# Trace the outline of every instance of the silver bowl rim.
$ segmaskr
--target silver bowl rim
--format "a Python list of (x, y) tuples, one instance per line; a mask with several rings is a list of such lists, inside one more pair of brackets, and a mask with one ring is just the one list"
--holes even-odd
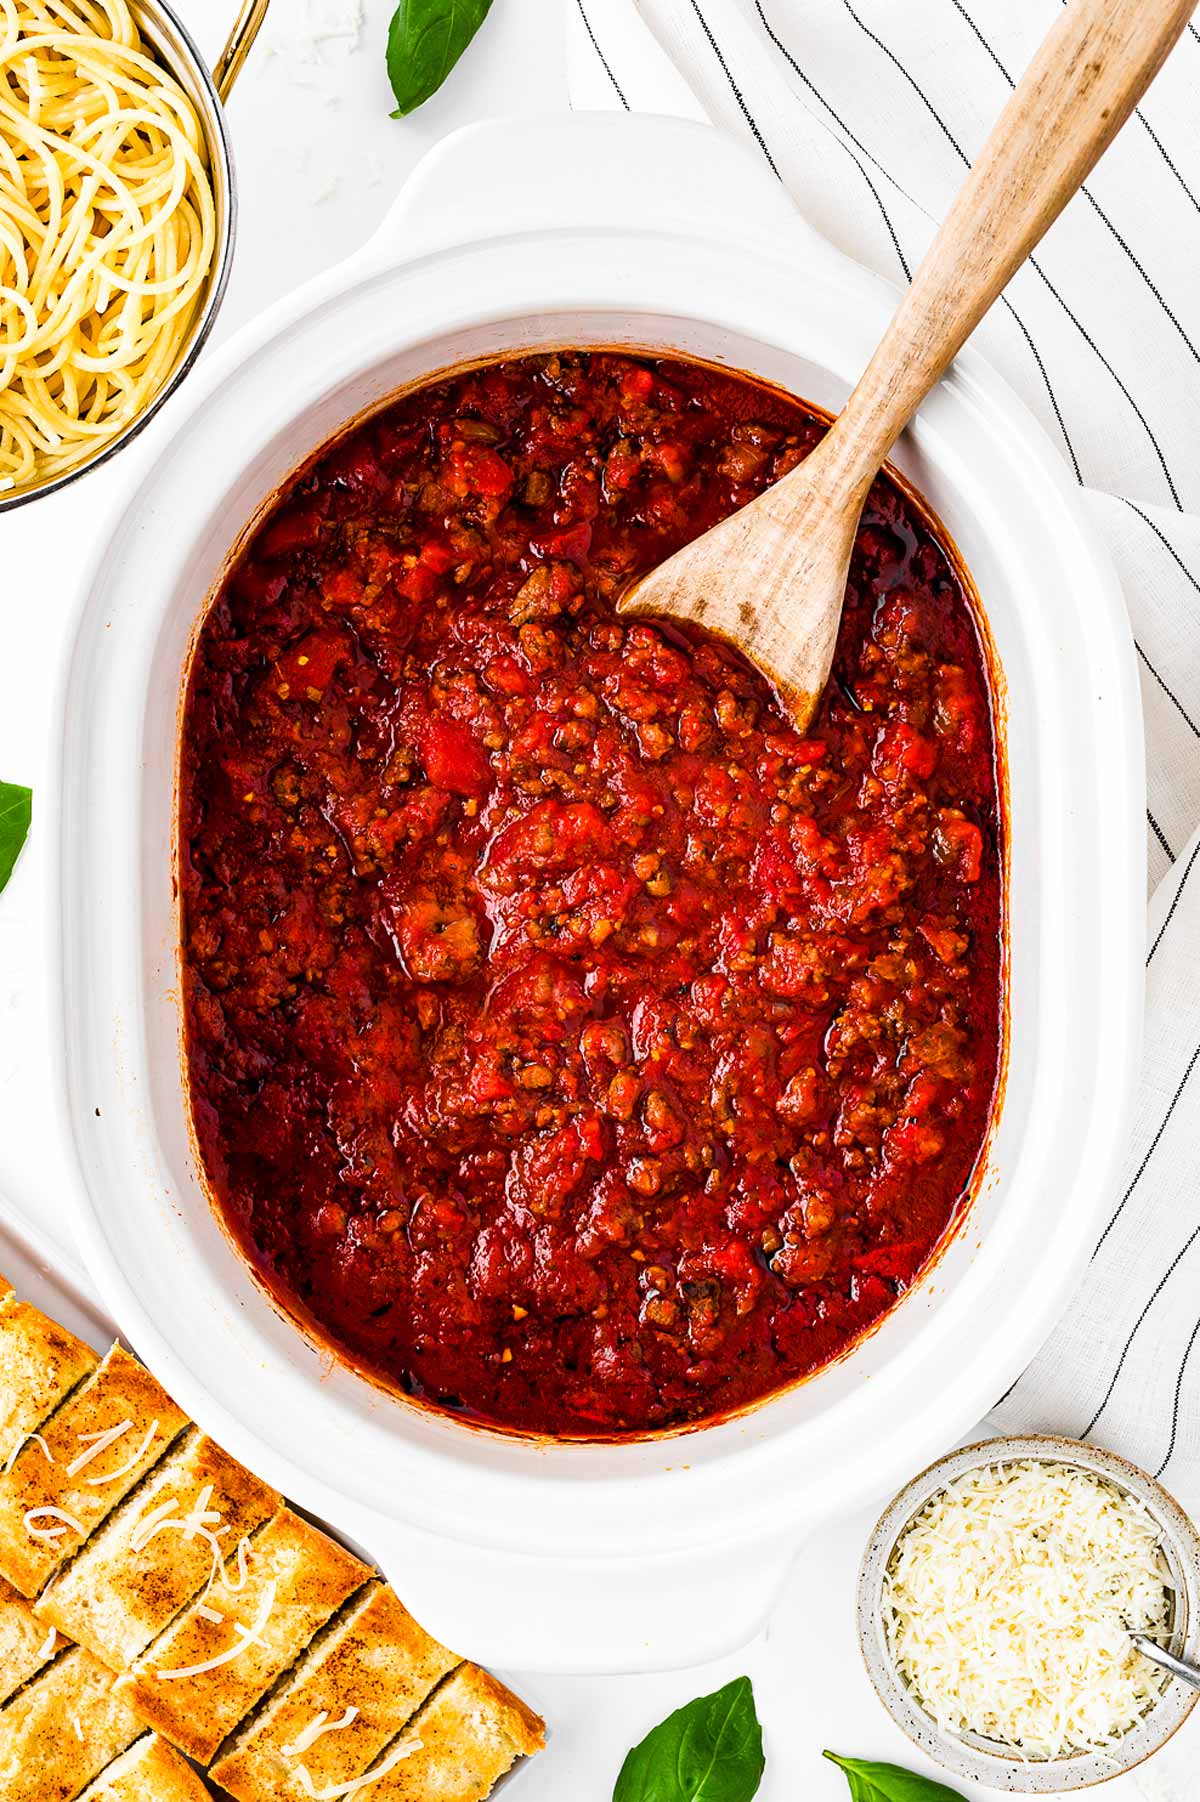
[(210, 71), (191, 33), (179, 18), (169, 0), (136, 0), (136, 9), (161, 14), (177, 38), (180, 50), (207, 101), (213, 129), (211, 150), (219, 156), (224, 178), (226, 197), (225, 217), (203, 310), (196, 319), (186, 348), (157, 394), (118, 436), (74, 467), (37, 486), (0, 495), (0, 515), (53, 495), (106, 463), (140, 435), (191, 370), (210, 335), (228, 287), (236, 238), (238, 209), (236, 173), (226, 115)]
[(1200, 1534), (1180, 1504), (1157, 1480), (1120, 1455), (1084, 1442), (1052, 1434), (1011, 1435), (977, 1442), (943, 1456), (914, 1477), (888, 1504), (867, 1542), (858, 1577), (856, 1609), (859, 1646), (873, 1687), (894, 1721), (922, 1751), (953, 1774), (1008, 1793), (1050, 1795), (1082, 1789), (1133, 1770), (1167, 1742), (1188, 1717), (1200, 1696), (1177, 1679), (1170, 1680), (1161, 1699), (1111, 1750), (1037, 1761), (1008, 1756), (974, 1734), (960, 1738), (943, 1732), (900, 1678), (886, 1646), (882, 1609), (883, 1580), (897, 1542), (925, 1504), (959, 1476), (988, 1466), (1030, 1460), (1073, 1465), (1105, 1477), (1145, 1506), (1160, 1530), (1164, 1550), (1180, 1589), (1170, 1650), (1195, 1662), (1200, 1646)]

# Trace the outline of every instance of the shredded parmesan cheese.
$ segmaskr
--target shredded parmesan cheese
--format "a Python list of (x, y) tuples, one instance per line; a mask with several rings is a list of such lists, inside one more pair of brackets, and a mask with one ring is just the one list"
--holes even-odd
[[(53, 1506), (45, 1506), (25, 1511), (23, 1522), (31, 1537), (45, 1541), (53, 1541), (63, 1537), (69, 1528), (82, 1537), (84, 1533), (83, 1525), (74, 1517), (65, 1511)], [(63, 1524), (47, 1527), (38, 1527), (33, 1522), (44, 1517)]]
[(132, 1421), (127, 1419), (115, 1427), (96, 1433), (79, 1434), (80, 1442), (87, 1444), (87, 1449), (78, 1456), (67, 1466), (66, 1473), (67, 1477), (73, 1477), (132, 1428)]
[(280, 1748), (281, 1755), (286, 1758), (299, 1758), (324, 1734), (348, 1728), (358, 1716), (359, 1710), (352, 1704), (338, 1720), (329, 1722), (328, 1711), (322, 1710), (314, 1718), (297, 1736), (295, 1740)]
[(77, 1740), (82, 1743), (84, 1739), (84, 1735), (81, 1723), (77, 1715), (73, 1717), (73, 1729)]
[(139, 1520), (130, 1537), (130, 1548), (135, 1552), (142, 1550), (158, 1530), (158, 1525), (173, 1514), (178, 1505), (174, 1498), (170, 1498), (153, 1509)]
[(39, 1664), (50, 1657), (55, 1648), (57, 1637), (57, 1630), (52, 1627), (49, 1631), (46, 1639), (39, 1648), (37, 1655)]
[(1140, 1503), (1103, 1478), (1076, 1466), (1030, 1460), (968, 1472), (931, 1500), (904, 1532), (892, 1556), (884, 1587), (884, 1621), (889, 1649), (899, 1675), (943, 1731), (956, 1735), (970, 1732), (1003, 1744), (1024, 1758), (1045, 1759), (1109, 1748), (1156, 1704), (1169, 1679), (1130, 1643), (1131, 1630), (1164, 1640), (1170, 1631), (1174, 1588), (1155, 1524)]
[(204, 1526), (214, 1524), (220, 1520), (220, 1511), (208, 1510), (212, 1492), (212, 1484), (207, 1484), (201, 1488), (193, 1505), (184, 1521), (184, 1529), (189, 1537), (194, 1537), (203, 1530)]
[(36, 1443), (49, 1463), (55, 1465), (56, 1461), (45, 1439), (38, 1432), (31, 1432), (20, 1436), (7, 1457), (0, 1473), (6, 1475), (10, 1473), (26, 1443)]
[(232, 1593), (238, 1593), (244, 1588), (248, 1578), (247, 1558), (249, 1547), (249, 1539), (243, 1535), (238, 1541), (236, 1552), (238, 1575), (238, 1580), (235, 1584), (230, 1577), (226, 1574), (226, 1586)]
[(210, 1483), (201, 1489), (193, 1506), (186, 1515), (176, 1516), (177, 1501), (172, 1498), (158, 1505), (139, 1521), (130, 1538), (131, 1551), (143, 1551), (160, 1532), (177, 1531), (190, 1541), (200, 1536), (209, 1544), (211, 1552), (211, 1566), (208, 1579), (198, 1601), (204, 1602), (221, 1573), (222, 1553), (218, 1538), (229, 1531), (229, 1526), (217, 1527), (221, 1512), (207, 1508), (213, 1487)]
[(317, 1790), (306, 1767), (302, 1764), (292, 1766), (293, 1773), (311, 1802), (337, 1802), (338, 1798), (348, 1797), (376, 1783), (404, 1759), (423, 1749), (423, 1743), (418, 1737), (399, 1740), (388, 1756), (379, 1764), (362, 1776), (344, 1783)]
[(117, 1481), (129, 1474), (141, 1462), (158, 1432), (159, 1422), (156, 1418), (151, 1424), (138, 1448), (123, 1465), (105, 1475), (90, 1477), (86, 1480), (89, 1486), (101, 1486)]
[(159, 1680), (179, 1680), (202, 1675), (233, 1661), (252, 1643), (263, 1644), (261, 1636), (269, 1620), (274, 1607), (276, 1587), (274, 1581), (265, 1584), (258, 1617), (250, 1629), (236, 1621), (231, 1622), (235, 1635), (235, 1643), (225, 1651), (204, 1662), (174, 1669), (158, 1669), (155, 1674)]

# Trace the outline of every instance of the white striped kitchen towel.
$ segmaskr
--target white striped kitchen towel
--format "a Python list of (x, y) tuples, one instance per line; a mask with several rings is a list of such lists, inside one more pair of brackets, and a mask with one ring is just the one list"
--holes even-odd
[[(1200, 801), (1200, 33), (1190, 27), (1138, 113), (978, 333), (977, 343), (1037, 413), (1078, 476), (1094, 519), (1115, 554), (1137, 637), (1147, 729), (1150, 917), (1146, 1054), (1132, 1142), (1111, 1221), (1069, 1312), (1036, 1362), (993, 1414), (993, 1425), (1095, 1434), (1157, 1472), (1200, 1517)], [(1061, 0), (1010, 0), (1001, 8), (975, 0), (568, 0), (573, 103), (697, 114), (752, 141), (813, 224), (848, 254), (898, 282), (907, 278), (1020, 72), (1060, 9)]]

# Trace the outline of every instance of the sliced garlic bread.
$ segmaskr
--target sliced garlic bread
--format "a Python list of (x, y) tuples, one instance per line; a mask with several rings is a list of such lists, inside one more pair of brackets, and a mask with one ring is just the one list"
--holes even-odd
[(99, 1366), (43, 1424), (39, 1440), (27, 1440), (10, 1471), (0, 1476), (0, 1572), (27, 1596), (35, 1596), (165, 1452), (189, 1422), (143, 1365), (115, 1344)]
[(302, 1763), (317, 1790), (338, 1786), (360, 1777), (399, 1733), (436, 1684), (460, 1661), (419, 1626), (389, 1587), (374, 1585), (321, 1636), (265, 1709), (242, 1729), (213, 1768), (213, 1778), (241, 1802), (298, 1802), (308, 1794), (294, 1768)]
[(11, 1585), (0, 1578), (0, 1707), (66, 1644), (56, 1631), (37, 1619), (29, 1602)]
[(155, 1733), (148, 1733), (107, 1767), (79, 1798), (79, 1802), (210, 1802), (210, 1793), (202, 1780), (184, 1758)]
[(84, 1648), (74, 1646), (29, 1683), (0, 1712), (0, 1794), (6, 1802), (71, 1802), (88, 1783), (146, 1730), (129, 1705), (113, 1694), (113, 1674)]
[(27, 1303), (10, 1297), (0, 1311), (0, 1470), (13, 1458), (24, 1435), (36, 1430), (99, 1361), (91, 1348)]
[(233, 1559), (201, 1603), (188, 1607), (118, 1682), (117, 1689), (143, 1717), (196, 1760), (206, 1763), (269, 1687), (305, 1649), (317, 1632), (371, 1575), (370, 1568), (285, 1506), (250, 1542), (242, 1559)]
[(208, 1583), (217, 1562), (235, 1553), (238, 1542), (277, 1514), (282, 1498), (199, 1431), (191, 1430), (141, 1488), (126, 1500), (36, 1602), (38, 1616), (101, 1657), (116, 1672), (123, 1672)]
[(405, 1730), (405, 1739), (421, 1743), (369, 1789), (370, 1802), (481, 1802), (520, 1756), (533, 1754), (544, 1746), (544, 1723), (499, 1681), (474, 1664), (465, 1664), (436, 1691)]

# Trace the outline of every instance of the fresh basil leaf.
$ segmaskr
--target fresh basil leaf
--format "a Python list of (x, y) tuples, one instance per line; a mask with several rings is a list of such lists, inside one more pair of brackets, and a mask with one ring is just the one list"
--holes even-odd
[(628, 1753), (617, 1780), (612, 1802), (749, 1802), (758, 1790), (765, 1765), (761, 1728), (756, 1712), (750, 1678), (739, 1677), (709, 1696), (698, 1697), (670, 1715)]
[(32, 808), (32, 792), (29, 788), (0, 781), (0, 891), (6, 886), (30, 828)]
[(965, 1802), (961, 1792), (950, 1788), (940, 1782), (897, 1765), (843, 1757), (826, 1750), (823, 1755), (841, 1769), (847, 1777), (852, 1802)]
[(406, 116), (430, 98), (442, 85), (480, 29), (490, 9), (493, 0), (401, 0), (391, 20), (387, 48), (387, 70), (397, 105), (393, 117)]

